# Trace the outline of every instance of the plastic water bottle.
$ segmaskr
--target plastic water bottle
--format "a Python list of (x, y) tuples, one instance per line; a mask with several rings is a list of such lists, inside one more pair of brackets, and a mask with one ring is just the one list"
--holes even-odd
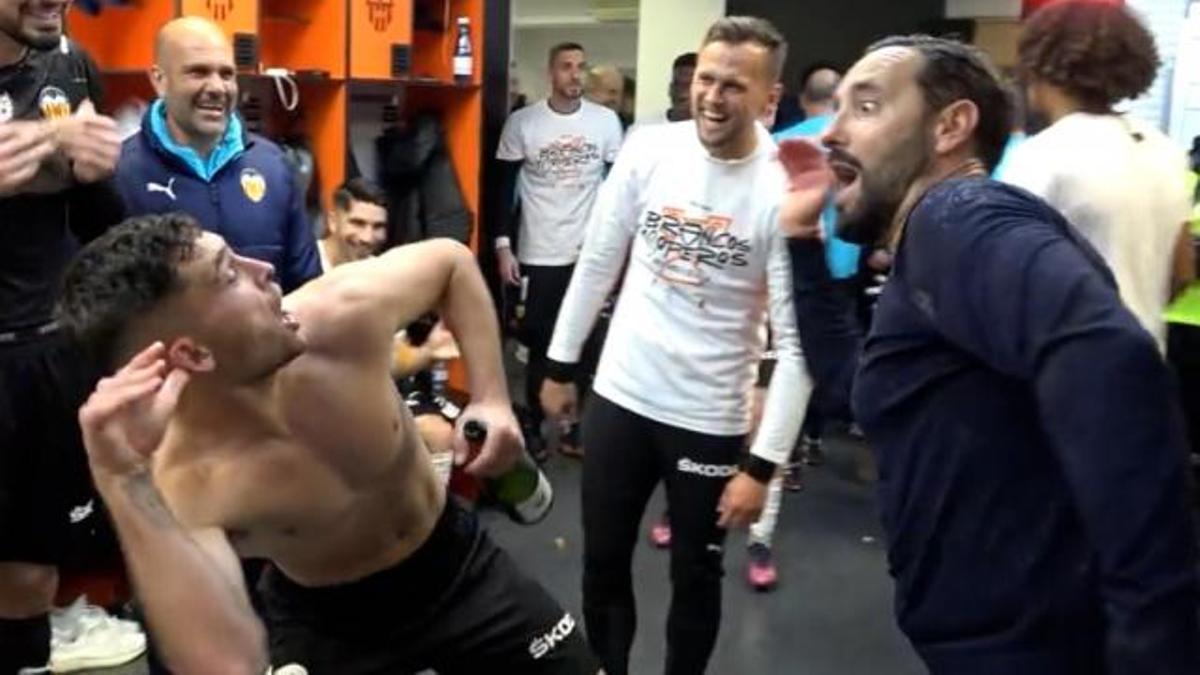
[(453, 58), (453, 73), (455, 82), (462, 84), (471, 83), (473, 70), (473, 50), (470, 35), (470, 21), (468, 17), (462, 16), (457, 19), (457, 34)]
[[(520, 458), (511, 470), (501, 476), (486, 481), (489, 491), (497, 501), (501, 503), (512, 519), (521, 524), (529, 525), (541, 521), (549, 512), (553, 503), (553, 489), (547, 477), (526, 453), (522, 452)], [(463, 431), (467, 441), (474, 448), (481, 446), (486, 437), (487, 430), (484, 424), (475, 420), (468, 420), (464, 425)]]

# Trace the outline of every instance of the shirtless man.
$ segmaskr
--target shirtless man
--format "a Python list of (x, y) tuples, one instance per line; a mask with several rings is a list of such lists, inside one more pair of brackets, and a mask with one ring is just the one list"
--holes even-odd
[(69, 270), (61, 303), (63, 318), (108, 363), (125, 365), (100, 383), (79, 415), (95, 481), (112, 513), (140, 599), (168, 666), (176, 672), (263, 673), (268, 661), (264, 630), (246, 598), (236, 556), (268, 558), (273, 563), (261, 583), (271, 664), (299, 664), (309, 673), (414, 672), (430, 666), (440, 673), (595, 673), (597, 668), (574, 621), (540, 586), (520, 574), (471, 517), (449, 501), (389, 376), (395, 330), (435, 308), (456, 335), (467, 363), (472, 402), (461, 417), (486, 423), (488, 438), (473, 459), (460, 431), (455, 440), (456, 460), (477, 476), (497, 475), (523, 450), (501, 369), (498, 329), (486, 288), (468, 249), (445, 239), (407, 246), (365, 260), (340, 266), (283, 299), (268, 264), (234, 254), (218, 235), (202, 231), (192, 218), (177, 214), (133, 218), (86, 247)]

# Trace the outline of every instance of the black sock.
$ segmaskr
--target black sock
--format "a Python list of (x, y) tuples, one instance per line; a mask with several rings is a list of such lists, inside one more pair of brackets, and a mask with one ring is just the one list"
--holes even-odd
[(50, 657), (50, 649), (51, 631), (48, 613), (25, 619), (0, 619), (0, 673), (17, 673), (22, 668), (41, 668), (47, 665)]

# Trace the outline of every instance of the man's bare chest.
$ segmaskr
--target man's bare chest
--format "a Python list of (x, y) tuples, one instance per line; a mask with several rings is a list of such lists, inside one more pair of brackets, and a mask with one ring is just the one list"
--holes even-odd
[(239, 420), (232, 420), (210, 448), (188, 448), (183, 461), (166, 463), (157, 473), (164, 493), (176, 515), (193, 527), (221, 526), (235, 538), (250, 543), (263, 538), (285, 543), (289, 538), (312, 538), (317, 533), (348, 527), (347, 521), (373, 502), (389, 498), (385, 493), (403, 480), (416, 448), (413, 424), (388, 377), (368, 378), (330, 368), (310, 367), (288, 373), (282, 394), (284, 435), (260, 440), (240, 432)]

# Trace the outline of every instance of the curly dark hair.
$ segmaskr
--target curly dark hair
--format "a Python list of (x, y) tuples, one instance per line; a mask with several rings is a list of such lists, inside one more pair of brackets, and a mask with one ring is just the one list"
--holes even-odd
[(1024, 27), (1018, 45), (1019, 71), (1022, 78), (1040, 80), (1060, 88), (1081, 102), (1087, 109), (1097, 112), (1109, 111), (1118, 101), (1142, 95), (1153, 83), (1160, 61), (1153, 37), (1137, 17), (1125, 6), (1092, 0), (1067, 0), (1048, 5), (1033, 14)]
[(201, 232), (199, 224), (190, 216), (180, 213), (132, 217), (108, 231), (81, 250), (68, 268), (64, 277), (57, 310), (59, 320), (99, 363), (107, 367), (114, 366), (122, 346), (121, 341), (132, 320), (144, 313), (181, 286), (178, 265), (193, 255), (194, 245)]

